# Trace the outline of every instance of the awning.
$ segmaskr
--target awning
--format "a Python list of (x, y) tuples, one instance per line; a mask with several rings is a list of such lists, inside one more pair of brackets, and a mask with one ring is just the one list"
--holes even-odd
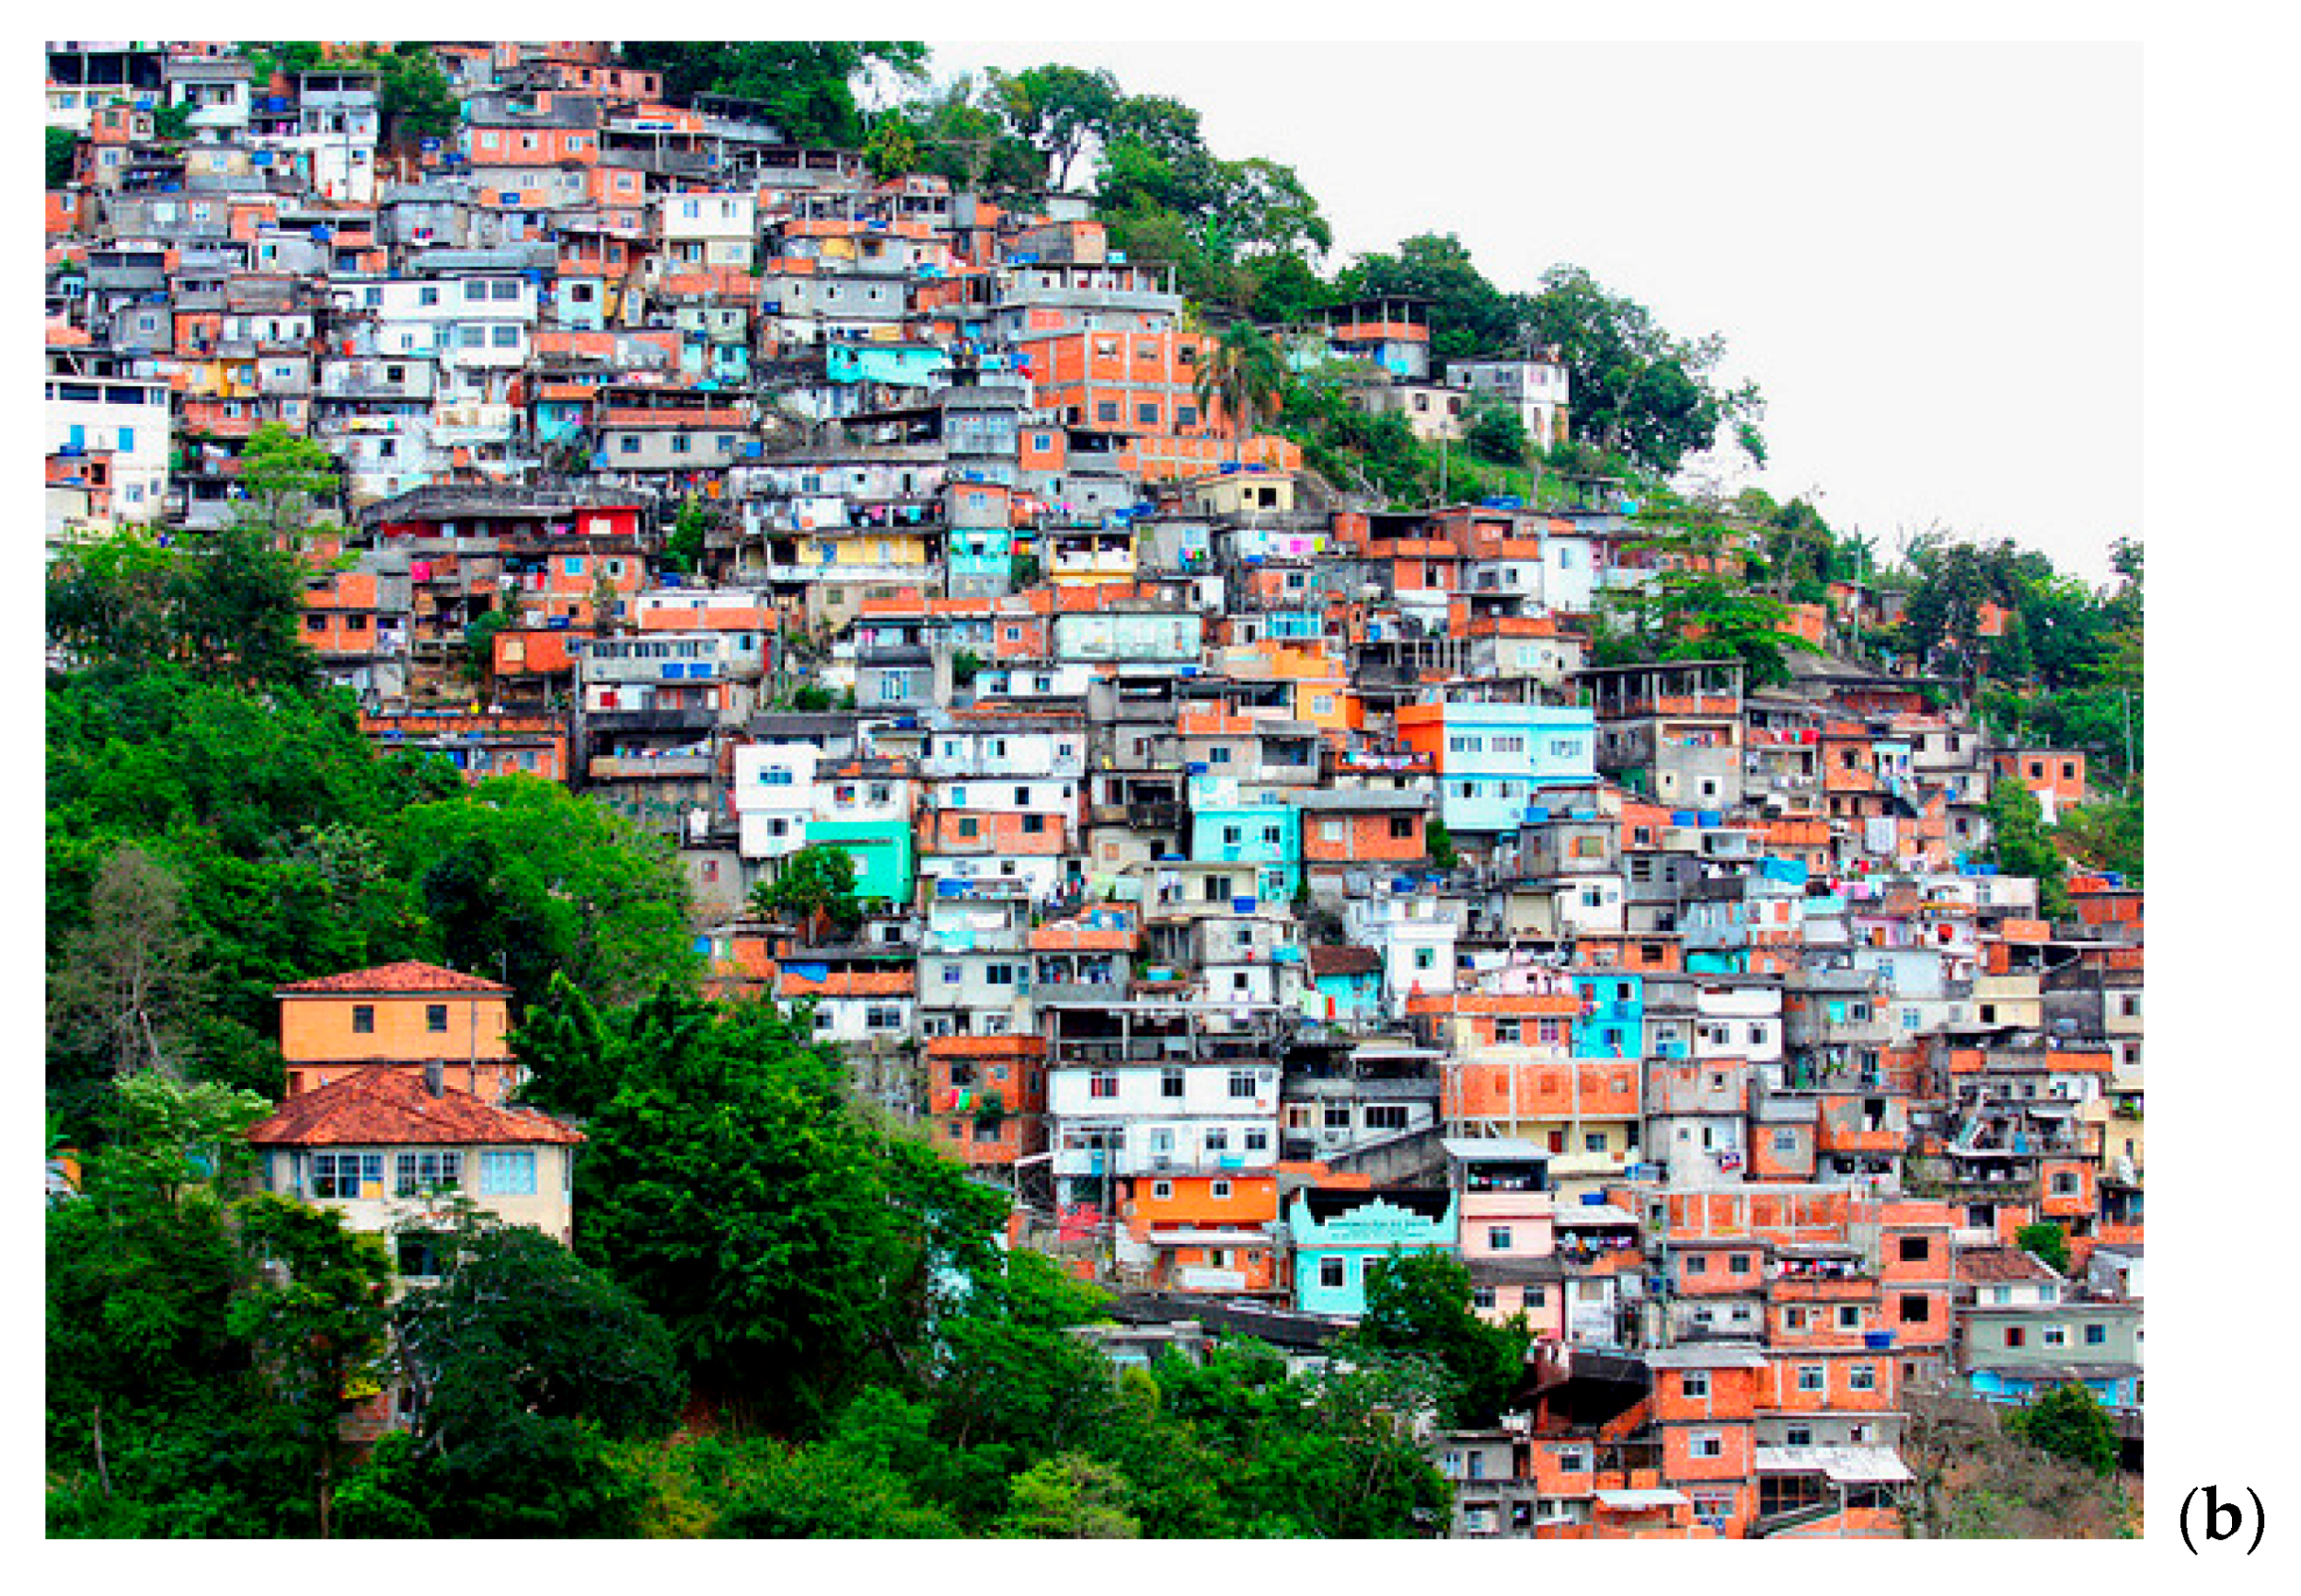
[(1891, 1484), (1908, 1483), (1915, 1477), (1893, 1448), (1880, 1446), (1828, 1445), (1760, 1447), (1754, 1448), (1755, 1470), (1760, 1474), (1821, 1474), (1832, 1483), (1839, 1485)]
[(1638, 1223), (1636, 1216), (1622, 1208), (1610, 1204), (1586, 1205), (1560, 1204), (1554, 1209), (1553, 1223), (1558, 1225), (1633, 1226)]
[(1264, 1231), (1237, 1229), (1153, 1229), (1146, 1237), (1147, 1244), (1154, 1246), (1260, 1246), (1271, 1245), (1271, 1237)]
[(1594, 1493), (1596, 1501), (1602, 1506), (1612, 1509), (1637, 1510), (1690, 1505), (1690, 1498), (1679, 1491), (1663, 1488), (1660, 1489), (1637, 1489), (1600, 1490)]

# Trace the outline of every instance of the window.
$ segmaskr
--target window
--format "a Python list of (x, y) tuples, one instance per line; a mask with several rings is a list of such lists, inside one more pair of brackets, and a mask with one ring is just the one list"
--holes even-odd
[(1603, 1153), (1608, 1150), (1605, 1132), (1585, 1132), (1585, 1151), (1593, 1153)]
[(1228, 1200), (1232, 1194), (1232, 1185), (1231, 1181), (1219, 1179), (1210, 1182), (1209, 1191), (1210, 1200)]
[(532, 1149), (486, 1150), (480, 1154), (479, 1191), (484, 1196), (535, 1195), (536, 1189), (536, 1153)]
[(1785, 1432), (1784, 1443), (1792, 1446), (1809, 1446), (1812, 1444), (1812, 1431), (1810, 1425), (1795, 1425), (1788, 1428)]
[(383, 1156), (381, 1153), (321, 1153), (312, 1154), (312, 1194), (315, 1199), (353, 1199), (361, 1196), (364, 1188), (371, 1185), (380, 1188), (383, 1178)]
[(427, 1190), (455, 1188), (461, 1184), (461, 1152), (446, 1151), (400, 1152), (395, 1157), (395, 1196), (409, 1197)]
[(373, 1034), (374, 1030), (374, 1007), (371, 1005), (355, 1005), (352, 1010), (352, 1029), (355, 1034)]
[(1089, 1098), (1103, 1099), (1116, 1098), (1118, 1093), (1118, 1078), (1115, 1071), (1098, 1071), (1092, 1072), (1089, 1077)]
[(1857, 1330), (1860, 1328), (1862, 1309), (1857, 1304), (1839, 1304), (1836, 1313), (1836, 1326), (1842, 1330)]
[(1205, 1132), (1203, 1142), (1205, 1151), (1211, 1154), (1224, 1153), (1227, 1151), (1227, 1131), (1220, 1127), (1208, 1129)]
[(1172, 1180), (1161, 1180), (1153, 1182), (1152, 1195), (1155, 1200), (1171, 1200), (1174, 1194), (1174, 1188)]
[(1897, 1239), (1897, 1256), (1900, 1262), (1926, 1262), (1930, 1257), (1929, 1238), (1923, 1236), (1904, 1235)]
[(2057, 1325), (2050, 1325), (2042, 1327), (2040, 1340), (2041, 1346), (2048, 1348), (2062, 1348), (2067, 1345), (2067, 1326)]
[(1796, 1373), (1796, 1385), (1799, 1392), (1816, 1393), (1824, 1391), (1825, 1387), (1825, 1370), (1822, 1364), (1802, 1364), (1798, 1366)]
[(1707, 1258), (1698, 1253), (1687, 1257), (1685, 1261), (1685, 1273), (1690, 1277), (1706, 1273), (1707, 1266)]
[(1560, 1448), (1557, 1454), (1558, 1469), (1562, 1473), (1583, 1473), (1589, 1470), (1589, 1452), (1582, 1447)]
[(1690, 1438), (1690, 1455), (1698, 1459), (1715, 1459), (1722, 1456), (1722, 1436), (1720, 1432), (1709, 1431), (1697, 1431)]
[(1858, 1363), (1851, 1366), (1848, 1377), (1848, 1390), (1858, 1392), (1874, 1392), (1877, 1388), (1877, 1371), (1875, 1365), (1869, 1363)]
[(1319, 1259), (1318, 1277), (1320, 1286), (1325, 1289), (1340, 1290), (1346, 1285), (1346, 1261), (1340, 1257), (1329, 1257)]
[(1169, 1066), (1163, 1069), (1161, 1074), (1161, 1095), (1163, 1098), (1179, 1099), (1185, 1095), (1185, 1072), (1181, 1067)]
[(1325, 1129), (1347, 1131), (1352, 1127), (1352, 1110), (1347, 1103), (1326, 1105), (1323, 1110), (1322, 1122)]
[(2106, 1327), (2103, 1324), (2094, 1323), (2084, 1326), (2083, 1339), (2087, 1346), (2100, 1346), (2105, 1344), (2107, 1340)]
[(1929, 1301), (1925, 1295), (1917, 1293), (1903, 1293), (1897, 1299), (1897, 1322), (1904, 1324), (1923, 1324), (1930, 1321)]
[(1752, 1257), (1749, 1254), (1736, 1253), (1729, 1257), (1728, 1262), (1731, 1273), (1740, 1275), (1746, 1275), (1752, 1271)]
[(1233, 1098), (1252, 1098), (1256, 1094), (1256, 1081), (1252, 1072), (1233, 1070), (1228, 1076), (1228, 1096)]
[[(1490, 1285), (1480, 1285), (1472, 1287), (1471, 1299), (1473, 1307), (1479, 1310), (1492, 1310), (1497, 1306), (1496, 1289)], [(1477, 1454), (1473, 1454), (1472, 1461), (1474, 1467), (1478, 1460)]]
[(431, 1033), (444, 1033), (448, 1028), (448, 1006), (444, 1004), (433, 1004), (426, 1005), (426, 1030)]
[(1403, 1131), (1409, 1126), (1409, 1112), (1407, 1107), (1401, 1104), (1369, 1105), (1364, 1110), (1364, 1124), (1369, 1131), (1387, 1130)]
[(1680, 1395), (1688, 1398), (1708, 1398), (1711, 1393), (1708, 1370), (1685, 1370), (1679, 1374)]
[(2022, 1326), (2009, 1326), (2005, 1328), (2004, 1337), (2004, 1346), (2008, 1349), (2018, 1349), (2026, 1346), (2026, 1332)]
[(1487, 1232), (1487, 1241), (1490, 1251), (1507, 1252), (1513, 1248), (1513, 1232), (1508, 1226), (1489, 1226)]

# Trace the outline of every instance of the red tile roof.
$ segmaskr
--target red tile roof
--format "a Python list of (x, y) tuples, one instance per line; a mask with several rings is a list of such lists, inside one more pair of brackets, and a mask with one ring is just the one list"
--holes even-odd
[(275, 989), (275, 995), (315, 993), (394, 993), (445, 992), (510, 993), (512, 987), (421, 961), (398, 961), (381, 966), (294, 982)]
[(2002, 1246), (1960, 1252), (1956, 1260), (1958, 1278), (1968, 1282), (1993, 1282), (2051, 1281), (2054, 1277), (2051, 1269), (2026, 1252), (2017, 1247)]
[(435, 1145), (573, 1143), (585, 1140), (581, 1132), (537, 1109), (499, 1108), (467, 1092), (445, 1085), (435, 1097), (418, 1071), (374, 1065), (291, 1097), (247, 1132), (247, 1140), (256, 1145)]

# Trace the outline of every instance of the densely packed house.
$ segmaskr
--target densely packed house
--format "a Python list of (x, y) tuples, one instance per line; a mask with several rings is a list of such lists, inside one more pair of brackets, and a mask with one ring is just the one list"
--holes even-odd
[[(569, 785), (673, 842), (690, 876), (715, 989), (803, 1005), (869, 1094), (1016, 1198), (1013, 1244), (1049, 1251), (1119, 1292), (1128, 1332), (1187, 1349), (1237, 1332), (1313, 1355), (1363, 1305), (1366, 1269), (1395, 1248), (1441, 1247), (1467, 1265), (1478, 1311), (1536, 1331), (1523, 1400), (1496, 1429), (1439, 1438), (1463, 1535), (1898, 1534), (1905, 1394), (1956, 1389), (2003, 1399), (2077, 1379), (2139, 1434), (2142, 1200), (2141, 895), (2113, 877), (2075, 878), (2067, 920), (2042, 918), (2034, 883), (1979, 865), (1991, 781), (2021, 781), (2052, 814), (2087, 794), (2081, 753), (1996, 744), (1909, 677), (1801, 652), (1787, 683), (1755, 688), (1732, 659), (1600, 668), (1587, 658), (1592, 612), (1661, 568), (1611, 484), (1577, 483), (1564, 503), (1383, 508), (1303, 470), (1299, 449), (1207, 404), (1197, 373), (1214, 347), (1159, 266), (1122, 259), (1076, 196), (1003, 205), (927, 177), (875, 182), (857, 152), (799, 147), (740, 101), (676, 105), (601, 45), (509, 45), (455, 52), (459, 134), (410, 153), (379, 144), (375, 75), (339, 64), (262, 82), (225, 46), (52, 45), (47, 117), (78, 134), (73, 179), (47, 195), (46, 488), (51, 543), (124, 525), (210, 524), (235, 512), (241, 450), (266, 422), (320, 441), (341, 466), (340, 532), (314, 542), (306, 635), (381, 744), (443, 751), (472, 780), (518, 772)], [(503, 988), (456, 972), (396, 965), (283, 989), (292, 1097), (258, 1136), (275, 1188), (354, 1208), (454, 1185), (564, 1233), (568, 1134), (514, 1106)], [(1572, 397), (1554, 351), (1519, 350), (1437, 369), (1421, 304), (1393, 295), (1280, 330), (1293, 359), (1357, 362), (1363, 405), (1458, 436), (1467, 401), (1515, 407), (1536, 439), (1563, 438)], [(808, 848), (850, 855), (863, 911), (851, 930), (759, 917), (752, 895)], [(1797, 619), (1824, 648), (1880, 614), (1845, 586)], [(2044, 1219), (2068, 1235), (2066, 1276), (2014, 1245)], [(155, 115), (189, 105), (189, 136), (158, 141)]]

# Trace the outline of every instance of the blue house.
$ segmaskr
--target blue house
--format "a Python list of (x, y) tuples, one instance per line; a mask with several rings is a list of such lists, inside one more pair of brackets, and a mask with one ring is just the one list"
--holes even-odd
[(1346, 1189), (1311, 1187), (1297, 1190), (1286, 1215), (1294, 1248), (1295, 1306), (1304, 1311), (1357, 1316), (1365, 1311), (1365, 1273), (1370, 1265), (1392, 1253), (1433, 1249), (1454, 1254), (1460, 1237), (1457, 1196), (1451, 1188)]
[(1201, 862), (1248, 864), (1256, 867), (1257, 896), (1264, 900), (1290, 900), (1299, 889), (1302, 878), (1300, 811), (1292, 805), (1279, 802), (1199, 805), (1193, 797), (1191, 859)]
[(1571, 979), (1583, 1008), (1571, 1026), (1571, 1055), (1581, 1058), (1637, 1058), (1643, 1052), (1642, 977), (1632, 972), (1577, 973)]
[(1308, 967), (1312, 977), (1311, 989), (1305, 996), (1305, 1012), (1310, 1020), (1345, 1026), (1380, 1023), (1385, 1017), (1382, 989), (1382, 959), (1375, 949), (1362, 947), (1314, 945), (1307, 949)]

